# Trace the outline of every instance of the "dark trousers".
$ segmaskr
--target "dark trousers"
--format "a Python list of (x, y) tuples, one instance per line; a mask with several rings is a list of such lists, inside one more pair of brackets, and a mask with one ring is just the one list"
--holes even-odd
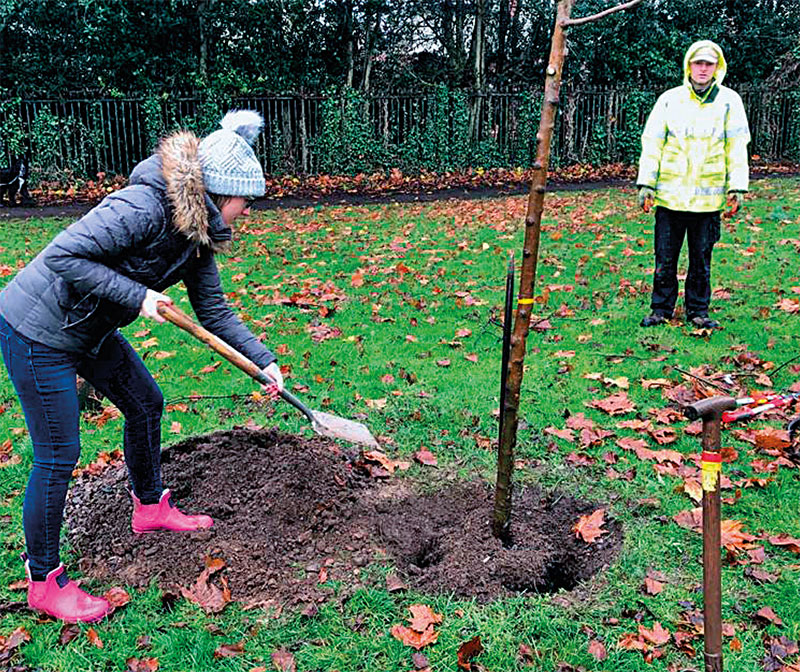
[(685, 283), (685, 299), (686, 315), (688, 319), (698, 316), (707, 316), (710, 299), (711, 258), (714, 245), (720, 238), (720, 211), (701, 213), (674, 211), (658, 206), (655, 215), (655, 266), (651, 307), (653, 313), (671, 317), (676, 303), (678, 291), (677, 266), (684, 238), (688, 240), (689, 267)]
[(108, 336), (96, 358), (57, 350), (26, 338), (16, 331), (0, 315), (0, 346), (5, 364), (22, 406), (33, 447), (33, 466), (27, 486), (23, 507), (23, 523), (28, 557), (33, 578), (40, 581), (59, 564), (59, 537), (68, 483), (80, 453), (79, 422), (79, 405), (76, 386), (76, 374), (82, 376), (109, 399), (124, 415), (124, 454), (134, 495), (146, 503), (157, 503), (162, 492), (160, 469), (161, 418), (163, 411), (163, 395), (141, 359), (119, 332)]

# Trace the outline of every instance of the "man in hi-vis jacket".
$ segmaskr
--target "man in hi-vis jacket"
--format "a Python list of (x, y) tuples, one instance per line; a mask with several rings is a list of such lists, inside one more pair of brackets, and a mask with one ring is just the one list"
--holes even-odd
[(721, 84), (728, 68), (721, 48), (711, 41), (703, 40), (691, 45), (684, 58), (684, 84), (662, 93), (647, 120), (642, 137), (642, 149), (637, 180), (639, 205), (647, 212), (655, 205), (655, 266), (650, 314), (641, 320), (641, 326), (648, 327), (663, 324), (672, 317), (678, 294), (677, 265), (684, 237), (688, 238), (689, 266), (685, 284), (686, 319), (693, 327), (711, 329), (719, 327), (719, 323), (709, 318), (711, 256), (714, 245), (720, 238), (720, 215), (726, 204), (732, 214), (739, 209), (749, 182), (747, 146), (751, 138), (741, 96)]

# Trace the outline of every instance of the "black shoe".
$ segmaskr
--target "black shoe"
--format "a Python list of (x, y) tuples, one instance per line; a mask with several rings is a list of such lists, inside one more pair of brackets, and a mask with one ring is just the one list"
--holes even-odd
[(707, 316), (702, 316), (698, 315), (690, 318), (686, 321), (695, 328), (698, 329), (716, 329), (720, 327), (720, 323), (711, 319)]
[(665, 324), (668, 320), (667, 316), (661, 314), (653, 313), (641, 319), (640, 326), (644, 327), (648, 327), (660, 325)]

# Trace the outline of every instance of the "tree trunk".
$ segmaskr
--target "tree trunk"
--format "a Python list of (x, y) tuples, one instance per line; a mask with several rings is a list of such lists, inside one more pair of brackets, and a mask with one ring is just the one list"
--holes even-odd
[(498, 9), (499, 14), (498, 19), (498, 35), (497, 52), (495, 60), (496, 71), (495, 71), (496, 81), (500, 87), (505, 85), (505, 79), (506, 63), (508, 62), (507, 49), (507, 40), (511, 22), (512, 10), (512, 5), (517, 0), (501, 0)]
[(343, 13), (343, 20), (342, 29), (346, 47), (345, 56), (345, 72), (346, 70), (345, 83), (347, 88), (352, 88), (355, 76), (354, 74), (355, 64), (355, 40), (354, 27), (353, 4), (351, 0), (344, 0), (342, 5)]
[(559, 99), (562, 71), (566, 50), (566, 35), (560, 21), (569, 20), (574, 0), (559, 0), (545, 83), (543, 107), (537, 138), (538, 142), (537, 153), (527, 208), (518, 304), (511, 344), (511, 351), (504, 406), (501, 410), (503, 417), (503, 431), (498, 449), (498, 466), (492, 527), (494, 536), (507, 542), (510, 537), (510, 521), (512, 497), (512, 477), (518, 420), (520, 393), (523, 376), (523, 365), (532, 309), (539, 248), (541, 225), (550, 155), (550, 147)]
[(480, 139), (481, 113), (484, 104), (485, 84), (485, 0), (476, 0), (474, 26), (470, 52), (473, 74), (473, 86), (475, 95), (470, 114), (470, 126), (469, 131), (472, 141), (476, 142)]
[(209, 43), (209, 37), (206, 25), (207, 15), (213, 4), (214, 0), (200, 0), (197, 7), (199, 23), (199, 38), (200, 42), (199, 49), (199, 59), (198, 70), (202, 81), (208, 83), (208, 65)]
[(380, 30), (381, 12), (382, 7), (380, 5), (375, 8), (375, 16), (371, 23), (368, 15), (366, 21), (367, 31), (365, 39), (364, 54), (364, 72), (362, 86), (363, 93), (368, 93), (370, 89), (370, 80), (374, 54), (373, 54), (376, 41)]

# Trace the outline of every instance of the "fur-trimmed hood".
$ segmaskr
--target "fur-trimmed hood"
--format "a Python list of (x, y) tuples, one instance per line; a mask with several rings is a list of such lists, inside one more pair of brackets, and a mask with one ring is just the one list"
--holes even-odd
[(199, 139), (190, 131), (181, 131), (165, 138), (154, 155), (136, 166), (130, 177), (130, 184), (142, 184), (153, 187), (163, 194), (169, 215), (175, 228), (193, 242), (209, 247), (216, 252), (227, 252), (232, 238), (231, 229), (224, 222), (218, 209), (206, 192), (199, 152)]

